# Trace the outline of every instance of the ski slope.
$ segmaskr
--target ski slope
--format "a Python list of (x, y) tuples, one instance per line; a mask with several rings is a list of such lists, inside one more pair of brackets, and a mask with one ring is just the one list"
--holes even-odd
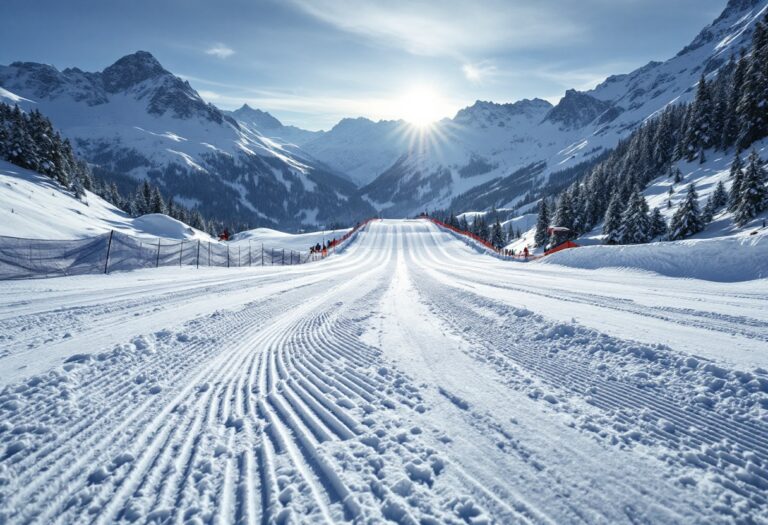
[(345, 249), (321, 262), (293, 267), (224, 269), (164, 269), (0, 284), (0, 523), (138, 522), (257, 523), (395, 522), (400, 523), (676, 523), (765, 522), (768, 508), (768, 279), (723, 283), (609, 269), (593, 270), (508, 262), (485, 256), (424, 220), (373, 222)]

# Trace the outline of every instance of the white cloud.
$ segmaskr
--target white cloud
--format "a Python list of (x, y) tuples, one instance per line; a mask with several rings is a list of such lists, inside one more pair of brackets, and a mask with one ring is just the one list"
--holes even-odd
[(206, 54), (220, 58), (225, 59), (234, 54), (235, 52), (234, 50), (222, 43), (217, 43), (205, 51)]
[(552, 5), (506, 0), (488, 0), (482, 4), (469, 0), (443, 0), (439, 2), (415, 2), (406, 0), (289, 0), (300, 10), (311, 16), (345, 31), (355, 33), (421, 55), (446, 55), (458, 58), (481, 51), (549, 45), (561, 45), (563, 40), (580, 36), (583, 30), (566, 13)]
[(497, 74), (497, 67), (486, 61), (476, 63), (465, 63), (461, 68), (466, 79), (473, 83), (482, 83)]

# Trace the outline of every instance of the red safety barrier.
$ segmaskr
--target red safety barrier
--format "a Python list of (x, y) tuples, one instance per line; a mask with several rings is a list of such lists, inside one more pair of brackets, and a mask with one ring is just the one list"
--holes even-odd
[[(352, 236), (362, 229), (369, 223), (375, 220), (380, 220), (377, 218), (370, 218), (356, 225), (356, 226), (341, 237), (337, 239), (336, 238), (332, 239), (327, 243), (327, 247), (323, 247), (320, 256), (321, 259), (326, 257), (335, 251), (336, 248), (341, 246), (345, 242), (349, 240)], [(308, 259), (313, 255), (318, 255), (316, 254), (308, 254)]]
[[(484, 247), (490, 250), (497, 256), (505, 259), (531, 261), (539, 259), (553, 251), (547, 252), (543, 255), (536, 256), (530, 255), (527, 257), (521, 254), (511, 255), (507, 255), (504, 250), (497, 249), (488, 241), (470, 232), (457, 228), (432, 217), (426, 216), (422, 216), (420, 217), (430, 221), (439, 227), (444, 228), (458, 234), (468, 238), (480, 244)], [(563, 248), (557, 247), (556, 251)]]

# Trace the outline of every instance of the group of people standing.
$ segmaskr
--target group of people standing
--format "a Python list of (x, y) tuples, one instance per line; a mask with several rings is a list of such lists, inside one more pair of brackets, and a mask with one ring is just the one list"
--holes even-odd
[(329, 250), (338, 244), (338, 240), (334, 238), (322, 244), (318, 242), (315, 246), (310, 246), (310, 255), (320, 254), (323, 258), (327, 256)]

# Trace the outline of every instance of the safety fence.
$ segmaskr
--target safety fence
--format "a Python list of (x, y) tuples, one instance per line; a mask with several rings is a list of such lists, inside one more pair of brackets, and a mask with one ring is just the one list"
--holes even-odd
[(531, 254), (527, 256), (522, 253), (514, 253), (510, 250), (498, 249), (491, 243), (485, 239), (471, 232), (466, 231), (443, 222), (437, 219), (427, 216), (422, 217), (427, 219), (439, 227), (446, 229), (459, 236), (469, 241), (480, 245), (481, 248), (487, 250), (489, 254), (496, 256), (496, 257), (508, 260), (531, 261), (543, 258), (547, 254), (554, 252), (551, 250), (542, 255), (535, 256)]
[(235, 243), (210, 242), (199, 240), (176, 240), (160, 238), (140, 238), (114, 231), (85, 239), (69, 240), (42, 240), (0, 236), (0, 280), (35, 278), (90, 274), (163, 267), (246, 267), (296, 265), (319, 260), (332, 253), (367, 225), (369, 220), (359, 224), (340, 238), (331, 240), (326, 249), (316, 253), (264, 246), (260, 243), (242, 241)]

